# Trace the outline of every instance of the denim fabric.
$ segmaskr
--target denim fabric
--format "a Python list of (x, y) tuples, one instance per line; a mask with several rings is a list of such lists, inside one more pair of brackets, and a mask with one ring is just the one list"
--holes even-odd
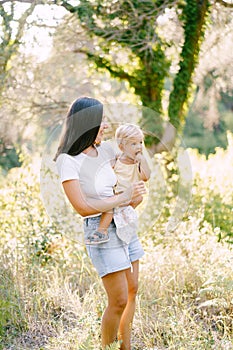
[[(100, 277), (102, 277), (110, 273), (127, 269), (131, 267), (131, 263), (139, 259), (144, 255), (144, 251), (136, 233), (135, 233), (128, 245), (124, 242), (117, 236), (116, 231), (116, 227), (114, 221), (112, 221), (108, 229), (108, 232), (110, 239), (108, 242), (95, 245), (86, 245), (87, 250), (88, 254)], [(98, 217), (93, 217), (84, 219), (84, 234), (86, 239), (89, 233), (97, 230), (100, 220), (100, 216), (96, 216)]]

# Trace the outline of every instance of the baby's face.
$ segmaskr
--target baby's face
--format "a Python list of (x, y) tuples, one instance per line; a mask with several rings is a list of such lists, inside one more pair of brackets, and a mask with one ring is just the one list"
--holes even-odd
[(125, 140), (124, 141), (121, 146), (121, 149), (123, 153), (131, 159), (135, 160), (138, 154), (142, 154), (143, 137), (140, 135), (136, 137), (135, 137)]

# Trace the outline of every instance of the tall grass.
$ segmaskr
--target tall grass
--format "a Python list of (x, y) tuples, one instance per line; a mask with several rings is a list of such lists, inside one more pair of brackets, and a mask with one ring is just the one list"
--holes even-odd
[[(233, 149), (231, 144), (226, 151), (219, 149), (207, 160), (193, 151), (189, 151), (194, 174), (193, 196), (188, 212), (179, 226), (171, 233), (165, 231), (167, 210), (163, 213), (149, 230), (140, 237), (146, 252), (140, 267), (140, 284), (133, 330), (133, 350), (164, 349), (176, 350), (196, 349), (226, 350), (233, 349), (233, 285), (232, 268), (233, 264), (232, 239), (232, 213), (233, 193), (232, 186), (233, 164)], [(2, 182), (0, 194), (1, 200), (1, 214), (0, 276), (1, 280), (0, 297), (0, 348), (6, 350), (63, 350), (100, 349), (100, 332), (101, 316), (106, 304), (106, 299), (102, 284), (88, 258), (84, 246), (78, 242), (58, 223), (51, 222), (46, 214), (40, 197), (38, 177), (29, 162), (18, 169), (13, 169)], [(115, 343), (111, 348), (119, 350), (119, 344)]]

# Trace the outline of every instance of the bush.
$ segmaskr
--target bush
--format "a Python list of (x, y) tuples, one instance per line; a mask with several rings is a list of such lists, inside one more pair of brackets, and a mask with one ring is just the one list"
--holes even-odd
[[(232, 349), (233, 317), (232, 301), (233, 297), (232, 278), (232, 246), (226, 242), (232, 240), (231, 222), (232, 204), (232, 143), (226, 151), (219, 149), (207, 159), (193, 150), (189, 151), (194, 176), (193, 195), (188, 211), (176, 229), (170, 232), (165, 229), (173, 204), (172, 191), (176, 192), (177, 176), (172, 176), (172, 183), (167, 193), (159, 192), (161, 186), (152, 181), (154, 204), (150, 203), (150, 210), (158, 210), (158, 204), (162, 203), (156, 194), (160, 195), (165, 204), (153, 225), (148, 225), (147, 215), (140, 215), (142, 231), (140, 235), (146, 254), (141, 263), (140, 285), (133, 331), (133, 345), (135, 349), (178, 349), (201, 349), (228, 350)], [(0, 291), (0, 347), (5, 350), (9, 349), (22, 350), (71, 350), (80, 349), (99, 350), (101, 317), (106, 305), (106, 296), (101, 282), (87, 256), (84, 246), (76, 239), (72, 228), (66, 227), (62, 221), (51, 221), (46, 213), (40, 196), (39, 171), (36, 162), (26, 159), (22, 167), (11, 170), (1, 184), (0, 193), (1, 204), (0, 219), (1, 228), (0, 259), (2, 285)], [(118, 349), (120, 345), (116, 343), (110, 348)], [(176, 175), (171, 166), (171, 173)]]
[(0, 138), (0, 151), (1, 155), (0, 162), (0, 170), (2, 167), (2, 172), (5, 173), (10, 169), (16, 167), (20, 167), (22, 164), (19, 157), (19, 153), (16, 146), (10, 145), (6, 146)]
[(202, 224), (206, 221), (211, 224), (213, 231), (217, 235), (219, 240), (226, 239), (229, 243), (233, 243), (233, 233), (232, 229), (233, 225), (233, 189), (232, 185), (233, 167), (233, 139), (232, 134), (228, 133), (228, 147), (226, 151), (220, 148), (216, 148), (216, 153), (209, 155), (207, 161), (204, 156), (200, 156), (197, 152), (189, 150), (193, 169), (194, 178), (193, 193), (192, 210), (203, 211)]

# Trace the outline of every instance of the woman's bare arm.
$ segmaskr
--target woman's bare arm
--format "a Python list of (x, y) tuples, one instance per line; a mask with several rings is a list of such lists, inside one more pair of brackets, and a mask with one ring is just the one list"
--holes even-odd
[(91, 199), (86, 197), (82, 192), (80, 184), (78, 180), (69, 180), (63, 182), (63, 187), (66, 195), (72, 205), (77, 212), (82, 216), (92, 215), (108, 211), (114, 208), (123, 204), (128, 205), (132, 201), (133, 201), (139, 196), (146, 192), (144, 184), (142, 181), (133, 184), (131, 188), (124, 192), (120, 194), (109, 197), (104, 199)]

